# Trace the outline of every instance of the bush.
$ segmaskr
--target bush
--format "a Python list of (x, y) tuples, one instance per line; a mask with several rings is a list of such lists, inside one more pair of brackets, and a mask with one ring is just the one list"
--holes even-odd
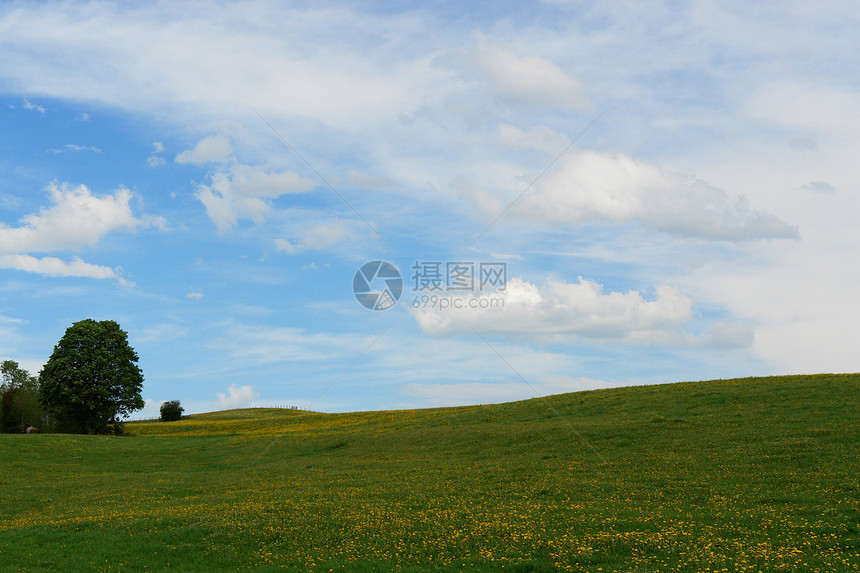
[(162, 421), (177, 421), (181, 419), (184, 409), (178, 400), (173, 400), (171, 401), (167, 401), (162, 404), (160, 410)]

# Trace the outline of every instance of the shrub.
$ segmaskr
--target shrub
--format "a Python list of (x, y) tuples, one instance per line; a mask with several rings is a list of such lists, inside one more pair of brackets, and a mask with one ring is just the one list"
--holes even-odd
[(184, 409), (180, 404), (179, 400), (173, 400), (171, 401), (167, 401), (162, 404), (160, 408), (161, 418), (162, 421), (177, 421), (181, 419)]

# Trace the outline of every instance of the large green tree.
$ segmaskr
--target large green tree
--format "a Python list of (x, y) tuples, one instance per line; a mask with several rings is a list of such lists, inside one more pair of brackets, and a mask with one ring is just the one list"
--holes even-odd
[(141, 369), (137, 366), (138, 356), (128, 343), (126, 334), (115, 321), (98, 321), (87, 319), (75, 323), (67, 329), (40, 374), (40, 399), (45, 407), (65, 429), (93, 434), (107, 431), (113, 422), (126, 417), (132, 412), (144, 408), (144, 402), (141, 395), (143, 376)]

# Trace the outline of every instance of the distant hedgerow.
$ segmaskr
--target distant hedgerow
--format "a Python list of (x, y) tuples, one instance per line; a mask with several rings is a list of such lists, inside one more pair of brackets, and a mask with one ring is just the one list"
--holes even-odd
[(181, 419), (184, 409), (180, 404), (179, 400), (174, 400), (170, 401), (167, 401), (162, 404), (160, 410), (162, 421), (177, 421)]

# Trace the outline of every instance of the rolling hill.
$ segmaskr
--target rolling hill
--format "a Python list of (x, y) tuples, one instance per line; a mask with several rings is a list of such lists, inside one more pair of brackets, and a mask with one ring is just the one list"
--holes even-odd
[(860, 374), (737, 379), (596, 390), (489, 406), (332, 414), (276, 409), (235, 410), (190, 416), (178, 422), (129, 422), (130, 437), (59, 435), (0, 435), (0, 571), (262, 570), (383, 571), (857, 571), (860, 564)]

